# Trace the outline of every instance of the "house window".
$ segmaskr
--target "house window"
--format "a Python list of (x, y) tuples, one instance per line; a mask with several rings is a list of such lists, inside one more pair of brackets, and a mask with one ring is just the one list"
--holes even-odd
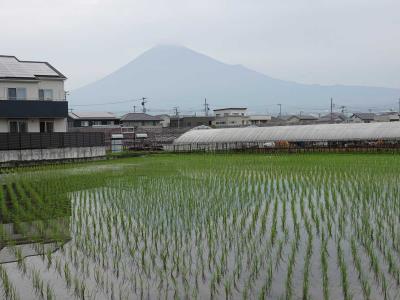
[(8, 88), (7, 94), (8, 96), (8, 100), (26, 100), (26, 88)]
[(53, 90), (51, 89), (39, 89), (39, 100), (53, 100)]
[(98, 125), (96, 126), (102, 125), (102, 121), (93, 121), (93, 125)]
[(89, 125), (89, 121), (81, 121), (81, 127), (88, 127)]
[(40, 132), (43, 133), (50, 133), (54, 132), (54, 126), (53, 122), (47, 121), (41, 121), (40, 124)]
[(12, 133), (22, 133), (27, 132), (27, 122), (22, 120), (17, 120), (19, 121), (10, 121), (9, 124), (9, 132)]

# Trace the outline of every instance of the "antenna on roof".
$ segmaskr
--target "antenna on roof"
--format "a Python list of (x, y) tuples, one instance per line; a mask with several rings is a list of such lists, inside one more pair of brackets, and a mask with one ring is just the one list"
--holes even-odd
[(143, 97), (141, 98), (142, 102), (141, 101), (142, 108), (142, 112), (145, 113), (146, 113), (146, 109), (145, 105), (148, 101), (147, 102), (147, 98)]

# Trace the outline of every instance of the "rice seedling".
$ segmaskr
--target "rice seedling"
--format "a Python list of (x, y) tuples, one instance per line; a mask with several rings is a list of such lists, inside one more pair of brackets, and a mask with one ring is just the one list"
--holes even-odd
[[(215, 155), (201, 154), (183, 155), (179, 154), (133, 158), (114, 161), (13, 169), (1, 176), (0, 191), (0, 298), (15, 299), (26, 297), (25, 286), (32, 286), (34, 299), (76, 298), (123, 299), (131, 298), (198, 299), (269, 299), (284, 298), (351, 299), (359, 289), (365, 299), (383, 298), (390, 299), (398, 297), (400, 282), (400, 157), (387, 155), (309, 155), (273, 156), (246, 154)], [(334, 287), (336, 278), (341, 288), (339, 295)], [(18, 285), (19, 280), (27, 281), (27, 285)]]

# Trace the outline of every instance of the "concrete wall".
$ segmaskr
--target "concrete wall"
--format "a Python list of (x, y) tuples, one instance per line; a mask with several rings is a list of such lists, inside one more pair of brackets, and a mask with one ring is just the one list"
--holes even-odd
[(106, 154), (106, 149), (103, 145), (99, 147), (90, 147), (68, 148), (44, 149), (15, 150), (7, 151), (0, 151), (0, 163), (10, 162), (15, 161), (29, 161), (52, 160), (74, 159), (83, 158), (89, 158), (105, 156)]

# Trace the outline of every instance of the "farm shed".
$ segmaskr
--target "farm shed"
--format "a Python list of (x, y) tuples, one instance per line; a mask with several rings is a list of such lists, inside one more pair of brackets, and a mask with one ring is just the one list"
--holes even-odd
[(173, 146), (177, 149), (183, 150), (188, 147), (192, 150), (199, 149), (205, 149), (205, 147), (222, 148), (227, 149), (249, 147), (261, 147), (268, 142), (285, 143), (299, 147), (328, 145), (347, 146), (352, 143), (369, 145), (373, 142), (397, 144), (400, 142), (400, 123), (396, 122), (392, 123), (371, 123), (327, 124), (288, 126), (232, 128), (196, 130), (192, 130), (184, 134), (175, 140)]

